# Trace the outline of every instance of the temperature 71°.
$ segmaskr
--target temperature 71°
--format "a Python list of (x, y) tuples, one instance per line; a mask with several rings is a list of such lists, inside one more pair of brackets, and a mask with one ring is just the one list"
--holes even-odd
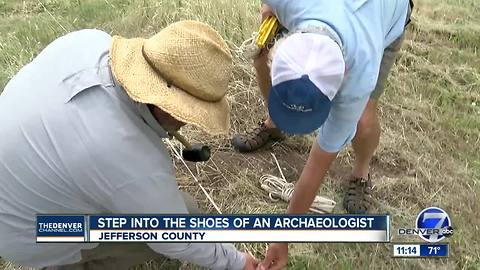
[(432, 246), (428, 247), (429, 251), (429, 254), (433, 254), (432, 253), (436, 255), (437, 253), (440, 249), (440, 247), (430, 247)]

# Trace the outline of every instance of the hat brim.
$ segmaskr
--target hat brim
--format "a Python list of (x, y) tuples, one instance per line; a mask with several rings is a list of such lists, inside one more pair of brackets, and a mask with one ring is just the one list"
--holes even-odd
[(149, 65), (143, 56), (142, 49), (146, 39), (137, 38), (133, 39), (128, 39), (115, 36), (112, 41), (110, 52), (112, 73), (132, 99), (138, 102), (157, 106), (179, 121), (197, 126), (209, 134), (216, 135), (224, 134), (228, 133), (230, 126), (230, 111), (226, 96), (217, 102), (210, 102), (199, 99), (173, 85), (169, 86), (165, 80)]
[(318, 93), (321, 97), (317, 99), (319, 109), (308, 112), (300, 112), (289, 109), (283, 105), (283, 102), (277, 93), (281, 92), (292, 91), (289, 86), (290, 85), (283, 84), (272, 87), (269, 94), (268, 104), (269, 114), (273, 122), (279, 129), (288, 134), (295, 135), (301, 135), (308, 134), (321, 127), (328, 117), (331, 107), (331, 101), (325, 96), (321, 96), (322, 94)]

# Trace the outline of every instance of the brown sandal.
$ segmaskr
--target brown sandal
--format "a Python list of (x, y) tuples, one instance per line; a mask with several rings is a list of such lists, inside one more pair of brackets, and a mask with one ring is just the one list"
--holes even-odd
[(367, 179), (363, 178), (359, 178), (353, 177), (349, 180), (346, 193), (343, 201), (344, 207), (348, 213), (353, 214), (364, 214), (368, 213), (371, 209), (373, 205), (372, 191), (373, 191), (370, 175), (368, 175)]
[(268, 143), (274, 141), (278, 141), (284, 139), (285, 135), (277, 128), (269, 128), (265, 126), (264, 122), (260, 122), (259, 126), (250, 131), (245, 134), (238, 134), (233, 138), (232, 143), (235, 149), (242, 153), (253, 152), (264, 146)]

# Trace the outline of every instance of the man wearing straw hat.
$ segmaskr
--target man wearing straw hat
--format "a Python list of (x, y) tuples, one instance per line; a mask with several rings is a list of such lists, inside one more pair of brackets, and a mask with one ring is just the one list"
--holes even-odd
[(214, 269), (255, 269), (256, 263), (252, 256), (238, 251), (230, 244), (201, 243), (195, 244), (180, 243), (89, 244), (76, 243), (48, 244), (35, 243), (36, 214), (134, 213), (171, 214), (199, 212), (193, 199), (179, 192), (169, 154), (161, 140), (185, 124), (193, 124), (212, 134), (226, 133), (229, 128), (229, 109), (225, 95), (232, 67), (231, 55), (225, 42), (211, 27), (196, 21), (181, 21), (167, 27), (149, 39), (113, 37), (99, 30), (83, 30), (68, 34), (52, 42), (30, 63), (22, 68), (7, 85), (0, 98), (0, 256), (20, 265), (50, 269), (126, 269), (137, 264), (167, 256)]

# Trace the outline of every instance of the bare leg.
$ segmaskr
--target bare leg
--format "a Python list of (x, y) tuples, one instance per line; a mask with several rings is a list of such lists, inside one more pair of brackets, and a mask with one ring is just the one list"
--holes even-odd
[[(269, 142), (282, 140), (285, 136), (274, 124), (269, 115), (267, 114), (265, 121), (258, 126), (249, 131), (244, 134), (238, 134), (233, 137), (232, 144), (239, 152), (246, 153), (255, 151), (268, 144)], [(270, 69), (268, 65), (268, 51), (264, 50), (254, 61), (253, 65), (254, 65), (256, 72), (258, 84), (263, 97), (266, 103), (268, 103), (268, 97), (271, 85)]]
[(367, 178), (370, 167), (370, 163), (377, 147), (378, 147), (381, 131), (379, 121), (377, 115), (377, 108), (378, 100), (370, 99), (364, 112), (357, 126), (357, 132), (352, 143), (355, 154), (355, 160), (352, 173), (354, 177), (363, 178)]
[[(255, 59), (253, 64), (255, 68), (256, 72), (257, 82), (263, 97), (266, 103), (268, 102), (268, 97), (271, 86), (270, 69), (268, 65), (268, 50), (263, 50), (261, 54)], [(264, 123), (267, 128), (274, 128), (276, 127), (268, 115)]]

